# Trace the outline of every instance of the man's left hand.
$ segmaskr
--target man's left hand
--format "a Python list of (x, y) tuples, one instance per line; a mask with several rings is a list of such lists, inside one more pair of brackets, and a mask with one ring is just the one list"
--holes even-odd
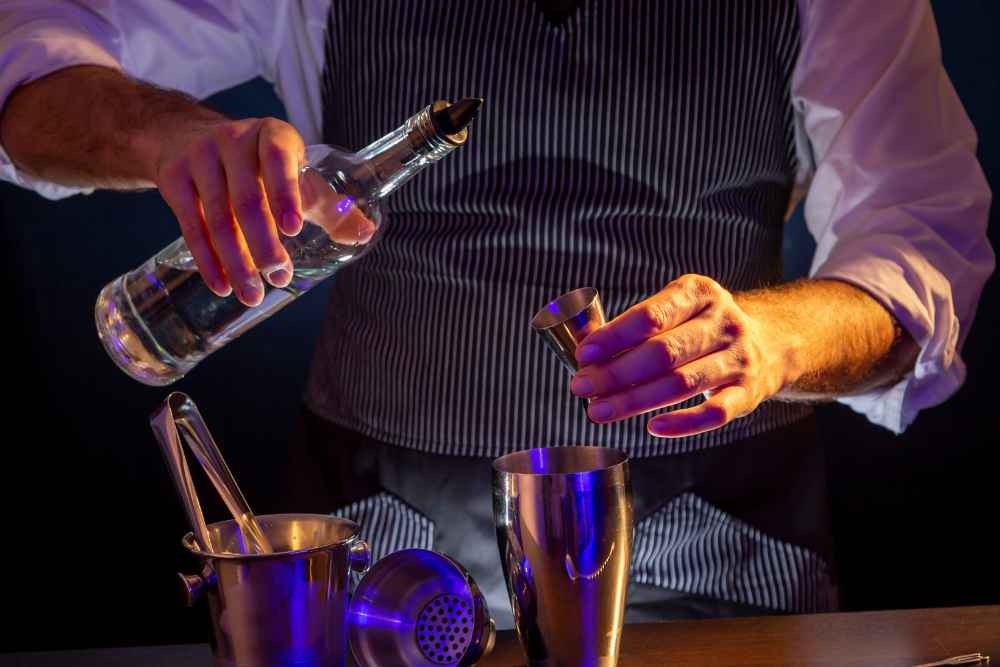
[(777, 394), (790, 379), (786, 357), (773, 335), (765, 335), (763, 325), (753, 319), (738, 305), (732, 294), (708, 277), (693, 274), (681, 276), (652, 297), (637, 304), (581, 341), (576, 354), (581, 367), (571, 383), (572, 393), (592, 399), (587, 413), (594, 422), (609, 423), (663, 408), (704, 393), (707, 398), (701, 405), (652, 417), (646, 427), (653, 436), (678, 437), (715, 429), (754, 410), (761, 402)]

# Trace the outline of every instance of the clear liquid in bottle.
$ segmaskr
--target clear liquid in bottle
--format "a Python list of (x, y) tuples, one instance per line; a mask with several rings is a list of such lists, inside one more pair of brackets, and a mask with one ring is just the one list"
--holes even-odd
[(439, 100), (406, 120), (403, 125), (353, 154), (320, 145), (306, 148), (307, 166), (299, 174), (305, 224), (298, 236), (281, 238), (294, 267), (292, 283), (281, 289), (266, 284), (263, 302), (255, 307), (246, 307), (234, 295), (219, 297), (206, 286), (183, 239), (176, 240), (138, 268), (115, 279), (102, 290), (94, 311), (99, 338), (114, 362), (132, 378), (152, 386), (166, 385), (180, 379), (204, 358), (276, 312), (346, 264), (355, 261), (379, 239), (383, 221), (381, 200), (422, 170), (466, 143), (468, 126), (483, 100), (469, 97), (454, 104)]
[(305, 225), (298, 236), (284, 238), (283, 243), (294, 265), (292, 281), (286, 287), (276, 288), (266, 283), (263, 302), (254, 308), (243, 305), (234, 295), (219, 297), (208, 288), (198, 272), (194, 260), (183, 239), (178, 239), (137, 269), (118, 278), (102, 290), (96, 309), (98, 329), (109, 353), (122, 369), (146, 384), (165, 385), (176, 381), (208, 355), (234, 339), (263, 319), (271, 316), (306, 291), (364, 252), (375, 236), (381, 222), (380, 208), (369, 204), (360, 206), (351, 194), (340, 192), (315, 171), (307, 168), (302, 175), (301, 189), (303, 194)]

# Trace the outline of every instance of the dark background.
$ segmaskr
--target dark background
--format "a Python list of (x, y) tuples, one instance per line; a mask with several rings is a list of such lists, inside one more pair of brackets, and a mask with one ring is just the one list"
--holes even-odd
[[(207, 640), (205, 609), (184, 609), (175, 595), (174, 572), (196, 570), (178, 543), (187, 526), (146, 419), (166, 393), (128, 380), (105, 356), (94, 331), (91, 307), (105, 282), (140, 263), (178, 235), (177, 225), (156, 193), (101, 193), (54, 203), (6, 184), (0, 184), (4, 284), (8, 285), (2, 336), (11, 375), (3, 400), (2, 486), (3, 620), (0, 626), (0, 651), (199, 641)], [(997, 416), (993, 383), (1000, 369), (992, 350), (1000, 311), (1000, 291), (995, 278), (986, 286), (975, 325), (963, 351), (970, 373), (964, 388), (943, 406), (924, 412), (902, 438), (879, 429), (840, 405), (824, 406), (819, 413), (835, 494), (835, 524), (844, 608), (868, 609), (1000, 603), (1000, 577), (991, 545), (997, 519)], [(324, 306), (326, 289), (319, 287), (221, 352), (176, 387), (195, 397), (256, 511), (295, 510), (282, 505), (284, 442), (294, 425), (305, 375)], [(1000, 22), (1000, 4), (993, 0), (935, 1), (946, 65), (980, 135), (980, 159), (994, 190), (1000, 185), (1000, 56), (993, 31)], [(212, 99), (214, 104), (237, 117), (284, 114), (267, 83), (256, 80)], [(798, 218), (789, 224), (786, 246), (786, 273), (799, 276), (807, 268), (813, 245)], [(1000, 222), (994, 209), (989, 236), (998, 248)], [(225, 518), (219, 507), (208, 508), (210, 518)]]

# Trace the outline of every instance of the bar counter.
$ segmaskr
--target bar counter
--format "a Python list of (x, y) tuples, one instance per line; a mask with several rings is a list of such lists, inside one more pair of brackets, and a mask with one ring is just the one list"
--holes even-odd
[[(619, 667), (675, 666), (750, 667), (814, 666), (835, 667), (906, 667), (968, 653), (981, 652), (994, 657), (993, 664), (1000, 664), (1000, 606), (969, 607), (688, 621), (627, 625)], [(0, 654), (1, 667), (211, 667), (211, 656), (207, 645), (128, 648), (42, 653)], [(522, 667), (526, 662), (514, 635), (502, 632), (492, 655), (480, 664), (484, 667)]]

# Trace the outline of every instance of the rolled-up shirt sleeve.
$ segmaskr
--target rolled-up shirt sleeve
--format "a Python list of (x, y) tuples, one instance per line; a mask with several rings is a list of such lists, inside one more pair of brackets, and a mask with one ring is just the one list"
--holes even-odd
[[(200, 98), (269, 72), (274, 60), (269, 57), (280, 29), (284, 30), (282, 15), (271, 2), (242, 3), (237, 0), (225, 0), (211, 3), (186, 0), (5, 0), (0, 8), (0, 111), (17, 87), (64, 68), (79, 65), (97, 65), (123, 70), (132, 76)], [(41, 180), (16, 167), (0, 145), (0, 177), (54, 199), (91, 190), (61, 186)]]
[(860, 395), (839, 399), (878, 424), (901, 433), (922, 409), (941, 403), (958, 389), (966, 376), (959, 350), (971, 326), (982, 289), (994, 266), (994, 255), (985, 233), (992, 194), (975, 156), (977, 136), (942, 65), (938, 35), (929, 2), (914, 0), (888, 0), (876, 4), (854, 0), (801, 0), (802, 47), (792, 84), (793, 100), (811, 150), (812, 177), (805, 203), (805, 222), (818, 243), (810, 276), (845, 281), (866, 291), (890, 311), (921, 347), (915, 366), (900, 382)]

